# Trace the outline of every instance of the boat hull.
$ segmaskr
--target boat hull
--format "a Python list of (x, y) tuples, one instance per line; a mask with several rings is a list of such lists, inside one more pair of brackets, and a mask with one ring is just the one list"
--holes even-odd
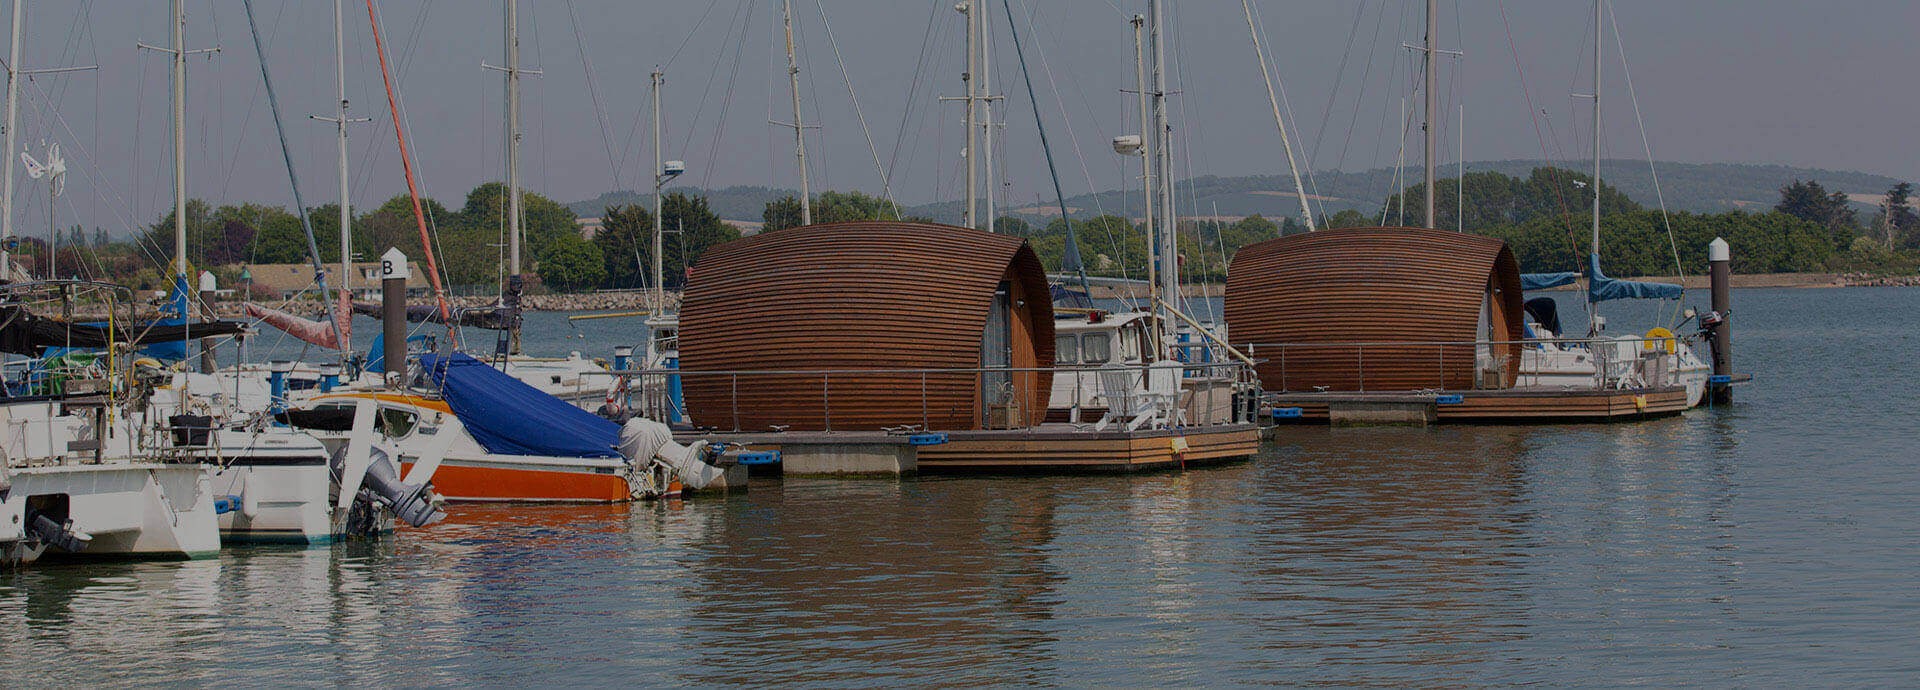
[[(129, 463), (10, 468), (9, 487), (0, 503), (0, 530), (0, 557), (11, 563), (27, 563), (44, 556), (83, 558), (182, 559), (207, 557), (218, 553), (220, 542), (211, 481), (207, 468), (195, 464)], [(92, 537), (80, 552), (69, 553), (36, 544), (23, 530), (30, 510), (48, 511), (54, 505), (65, 515), (52, 516), (71, 520), (72, 530)]]
[[(446, 458), (432, 476), (433, 489), (446, 500), (453, 502), (535, 502), (608, 503), (630, 500), (630, 488), (622, 470), (623, 462), (617, 459), (549, 458), (510, 456), (491, 456), (484, 458)], [(403, 467), (410, 473), (413, 464), (412, 459), (403, 459)]]

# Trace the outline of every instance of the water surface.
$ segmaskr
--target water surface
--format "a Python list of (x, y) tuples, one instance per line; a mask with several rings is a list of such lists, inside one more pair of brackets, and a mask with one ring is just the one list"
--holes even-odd
[[(1143, 475), (760, 481), (736, 497), (610, 507), (455, 506), (447, 523), (382, 541), (320, 548), (246, 548), (193, 562), (60, 565), (0, 574), (0, 675), (19, 685), (179, 684), (336, 685), (796, 682), (838, 686), (1009, 684), (1136, 686), (1156, 683), (1579, 684), (1905, 684), (1920, 671), (1920, 585), (1913, 382), (1920, 290), (1852, 289), (1736, 292), (1738, 363), (1758, 376), (1734, 405), (1640, 425), (1290, 430), (1246, 464)], [(561, 314), (533, 314), (531, 352), (604, 354), (614, 341), (638, 341), (638, 321), (581, 322), (592, 338), (572, 338)], [(1609, 307), (1617, 330), (1654, 325), (1649, 308)]]

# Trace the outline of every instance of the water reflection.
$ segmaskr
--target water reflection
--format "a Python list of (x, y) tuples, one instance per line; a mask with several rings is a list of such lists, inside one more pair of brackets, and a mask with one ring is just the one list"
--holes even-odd
[(622, 506), (457, 506), (447, 523), (381, 540), (310, 549), (248, 547), (206, 561), (56, 565), (0, 573), (0, 674), (16, 685), (195, 684), (644, 684), (799, 681), (832, 686), (961, 684), (1194, 685), (1234, 681), (1291, 684), (1668, 684), (1696, 682), (1898, 684), (1915, 674), (1911, 625), (1920, 560), (1908, 410), (1920, 405), (1920, 389), (1866, 367), (1920, 356), (1910, 327), (1840, 328), (1910, 305), (1912, 293), (1870, 293), (1860, 309), (1834, 307), (1797, 292), (1743, 308), (1742, 361), (1778, 363), (1731, 405), (1643, 425), (1290, 430), (1252, 463), (1191, 471), (1122, 476), (758, 482), (742, 496)]

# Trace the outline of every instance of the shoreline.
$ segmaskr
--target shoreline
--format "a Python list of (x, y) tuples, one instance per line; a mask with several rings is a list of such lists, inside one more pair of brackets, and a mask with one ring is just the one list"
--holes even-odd
[[(1734, 274), (1733, 289), (1816, 289), (1858, 287), (1920, 287), (1920, 275), (1877, 276), (1861, 273), (1776, 273), (1772, 274)], [(653, 307), (651, 295), (645, 292), (556, 293), (524, 296), (522, 300), (524, 311), (531, 312), (651, 311)], [(1144, 299), (1147, 291), (1140, 287), (1093, 286), (1091, 296), (1096, 299)], [(1706, 275), (1693, 275), (1679, 279), (1669, 276), (1636, 277), (1631, 280), (1681, 283), (1688, 290), (1704, 290), (1708, 288)], [(1204, 283), (1184, 285), (1183, 292), (1189, 299), (1224, 296), (1224, 283)], [(237, 318), (243, 315), (243, 302), (223, 301), (213, 304), (214, 313), (221, 318)], [(484, 307), (495, 303), (492, 296), (450, 297), (450, 304), (458, 308)], [(317, 303), (311, 300), (285, 305), (287, 309), (297, 314), (317, 313)], [(430, 297), (415, 297), (408, 300), (411, 306), (431, 306), (436, 302)], [(678, 292), (667, 292), (663, 301), (668, 308), (678, 304)], [(1579, 289), (1577, 284), (1552, 288), (1545, 291), (1573, 291)]]

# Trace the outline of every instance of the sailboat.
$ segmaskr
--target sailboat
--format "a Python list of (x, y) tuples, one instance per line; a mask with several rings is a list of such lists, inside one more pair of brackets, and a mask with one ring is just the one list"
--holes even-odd
[[(1528, 340), (1519, 364), (1520, 377), (1532, 385), (1624, 387), (1682, 385), (1686, 390), (1686, 408), (1700, 405), (1705, 397), (1713, 367), (1695, 353), (1691, 343), (1664, 327), (1654, 327), (1641, 336), (1603, 337), (1607, 320), (1598, 312), (1601, 302), (1624, 299), (1680, 300), (1685, 288), (1676, 284), (1611, 279), (1602, 272), (1600, 255), (1601, 187), (1601, 95), (1604, 41), (1603, 0), (1593, 1), (1594, 36), (1592, 101), (1593, 137), (1591, 232), (1587, 261), (1582, 272), (1540, 273), (1522, 275), (1522, 289), (1534, 291), (1586, 281), (1584, 295), (1589, 315), (1588, 342), (1566, 342), (1555, 300), (1547, 296), (1526, 301)], [(1641, 363), (1652, 356), (1652, 367)]]

